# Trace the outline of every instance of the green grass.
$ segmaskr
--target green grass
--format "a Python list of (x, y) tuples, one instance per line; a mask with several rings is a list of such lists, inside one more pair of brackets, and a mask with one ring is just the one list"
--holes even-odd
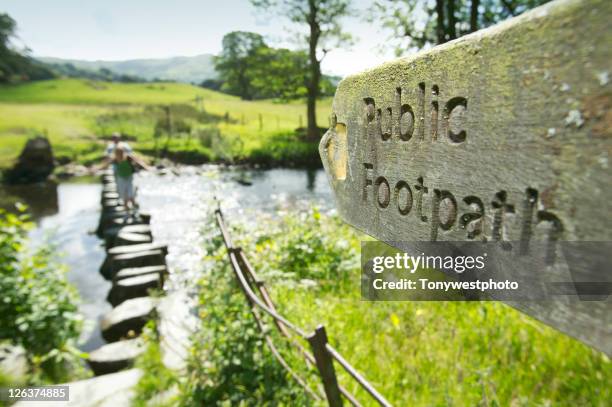
[(97, 149), (99, 142), (91, 130), (91, 126), (96, 116), (107, 110), (102, 107), (92, 106), (85, 107), (70, 105), (44, 104), (28, 104), (0, 103), (0, 116), (4, 118), (0, 123), (0, 167), (6, 167), (18, 156), (28, 138), (37, 134), (46, 134), (54, 147), (55, 155), (65, 155), (70, 157)]
[[(35, 134), (47, 134), (50, 138), (56, 154), (65, 156), (79, 162), (88, 162), (100, 158), (104, 143), (98, 137), (119, 131), (135, 138), (133, 143), (136, 150), (142, 152), (150, 151), (154, 145), (153, 132), (156, 118), (163, 114), (160, 109), (155, 110), (155, 106), (173, 104), (187, 104), (195, 107), (194, 100), (196, 96), (202, 97), (205, 111), (218, 118), (229, 117), (229, 121), (221, 120), (215, 123), (202, 123), (188, 120), (192, 126), (193, 132), (214, 126), (224, 138), (240, 140), (230, 153), (234, 160), (244, 159), (248, 161), (253, 152), (267, 151), (270, 145), (276, 145), (279, 136), (292, 134), (299, 125), (306, 126), (304, 102), (278, 103), (271, 101), (243, 101), (236, 97), (186, 84), (173, 83), (135, 84), (110, 83), (76, 79), (58, 79), (8, 86), (0, 86), (0, 155), (0, 169), (10, 166), (21, 150), (27, 138)], [(170, 145), (171, 151), (201, 154), (212, 159), (222, 158), (206, 147), (199, 145), (197, 140), (182, 133)], [(331, 99), (325, 99), (318, 103), (318, 125), (326, 128), (331, 110)], [(274, 157), (271, 152), (264, 157)]]
[[(361, 301), (356, 288), (348, 292), (323, 294), (319, 292), (275, 290), (274, 295), (283, 314), (293, 316), (294, 321), (312, 330), (319, 323), (325, 325), (332, 344), (387, 397), (396, 405), (548, 405), (604, 405), (610, 397), (610, 362), (605, 356), (501, 303), (411, 302), (370, 303)], [(366, 401), (370, 398), (342, 371), (340, 381)]]
[[(235, 244), (243, 248), (270, 289), (278, 310), (293, 322), (311, 332), (319, 324), (324, 324), (331, 343), (355, 367), (394, 405), (434, 406), (443, 405), (472, 406), (476, 405), (521, 406), (525, 405), (606, 406), (612, 397), (612, 368), (606, 356), (500, 302), (365, 302), (360, 295), (359, 244), (365, 237), (335, 218), (314, 212), (308, 213), (295, 213), (280, 222), (258, 222), (259, 229), (248, 233), (237, 228), (233, 233)], [(370, 397), (338, 366), (340, 382), (368, 405), (374, 405)], [(303, 372), (304, 367), (298, 364), (295, 368)]]

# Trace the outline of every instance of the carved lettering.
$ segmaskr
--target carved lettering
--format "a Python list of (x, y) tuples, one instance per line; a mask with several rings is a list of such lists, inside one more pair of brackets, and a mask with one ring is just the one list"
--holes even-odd
[(433, 85), (432, 90), (431, 114), (430, 122), (431, 124), (430, 130), (431, 136), (431, 140), (436, 141), (438, 137), (438, 118), (439, 106), (438, 101), (439, 89), (437, 85)]
[[(375, 100), (369, 96), (363, 99), (365, 104), (364, 121), (364, 134), (369, 138), (375, 140), (379, 139), (383, 141), (392, 140), (397, 140), (405, 142), (411, 141), (416, 131), (417, 136), (413, 138), (419, 142), (428, 141), (435, 142), (440, 139), (440, 125), (451, 143), (461, 143), (467, 140), (467, 132), (465, 128), (467, 112), (467, 98), (460, 96), (451, 98), (444, 105), (444, 114), (440, 121), (440, 88), (434, 84), (431, 89), (431, 101), (428, 119), (430, 123), (426, 123), (426, 115), (425, 108), (426, 102), (425, 91), (426, 85), (423, 81), (418, 85), (416, 101), (409, 103), (409, 92), (404, 92), (400, 86), (396, 88), (391, 106), (377, 108)], [(429, 134), (427, 140), (425, 136), (425, 127), (429, 125)], [(417, 107), (416, 116), (413, 107), (415, 102)]]
[(536, 190), (531, 188), (526, 189), (526, 196), (523, 202), (522, 223), (519, 253), (522, 254), (527, 254), (529, 242), (531, 238), (532, 232), (532, 226), (534, 210), (538, 199), (538, 194)]
[[(399, 215), (403, 217), (410, 215), (414, 206), (414, 216), (422, 223), (429, 223), (430, 241), (437, 241), (440, 237), (440, 233), (460, 229), (466, 230), (468, 240), (478, 239), (484, 242), (489, 240), (503, 242), (506, 249), (511, 249), (510, 241), (520, 241), (521, 249), (526, 251), (534, 232), (535, 227), (546, 228), (548, 246), (546, 256), (547, 263), (554, 263), (556, 243), (560, 239), (563, 232), (563, 225), (559, 218), (551, 212), (543, 210), (536, 211), (538, 200), (538, 191), (533, 188), (526, 188), (522, 202), (523, 206), (520, 214), (516, 214), (515, 206), (508, 201), (508, 193), (503, 190), (496, 193), (490, 203), (490, 209), (486, 208), (484, 202), (480, 197), (469, 195), (460, 200), (469, 207), (459, 216), (459, 202), (452, 191), (436, 188), (432, 185), (426, 186), (423, 176), (417, 177), (416, 182), (412, 187), (408, 181), (391, 179), (376, 172), (376, 166), (370, 163), (364, 163), (363, 188), (363, 201), (368, 202), (368, 189), (373, 188), (374, 204), (379, 209), (387, 209), (392, 202)], [(520, 216), (521, 231), (507, 228), (505, 224), (508, 215)], [(492, 221), (486, 230), (485, 215), (489, 209), (492, 216)], [(431, 215), (425, 216), (426, 201)], [(394, 185), (393, 190), (389, 185)]]
[(417, 197), (416, 208), (417, 214), (420, 220), (424, 222), (427, 222), (427, 217), (423, 215), (423, 196), (428, 193), (428, 188), (424, 186), (423, 180), (422, 176), (418, 178), (418, 184), (414, 186), (417, 191)]
[(548, 244), (547, 246), (546, 259), (546, 264), (553, 264), (555, 260), (556, 256), (556, 243), (559, 239), (563, 231), (563, 225), (559, 218), (551, 212), (545, 211), (538, 211), (537, 218), (538, 223), (544, 222), (548, 222), (550, 224), (550, 228), (547, 240)]
[(418, 111), (419, 119), (419, 124), (418, 137), (420, 141), (424, 140), (425, 126), (425, 90), (426, 84), (422, 81), (418, 86), (418, 97), (419, 113)]
[(506, 203), (507, 197), (506, 191), (501, 191), (495, 194), (495, 199), (491, 203), (493, 209), (494, 217), (493, 221), (492, 238), (493, 241), (503, 241), (503, 224), (506, 213), (514, 213), (514, 206)]
[(457, 215), (457, 203), (455, 197), (448, 191), (434, 189), (433, 194), (432, 213), (431, 236), (431, 241), (437, 241), (438, 229), (441, 229), (448, 232), (455, 223)]
[(460, 97), (456, 97), (451, 99), (446, 103), (444, 119), (445, 121), (445, 126), (448, 138), (455, 143), (460, 143), (465, 141), (467, 136), (465, 129), (464, 130), (465, 119), (467, 108), (467, 99)]
[(362, 190), (363, 191), (362, 198), (363, 201), (366, 202), (368, 197), (368, 186), (372, 186), (372, 179), (367, 176), (369, 176), (369, 172), (373, 170), (373, 165), (369, 163), (365, 163), (363, 164), (364, 170), (364, 182)]
[(406, 141), (411, 140), (414, 129), (414, 114), (410, 105), (405, 104), (401, 107), (400, 130), (400, 139)]
[[(394, 196), (397, 203), (398, 212), (402, 215), (407, 215), (410, 211), (412, 207), (413, 202), (413, 198), (411, 189), (408, 183), (404, 181), (400, 181), (396, 183), (394, 190)], [(403, 200), (401, 197), (403, 193), (405, 190), (406, 196)]]
[(379, 176), (375, 183), (376, 198), (379, 208), (383, 209), (388, 207), (390, 202), (391, 194), (389, 183), (385, 177)]
[[(461, 216), (460, 225), (467, 230), (467, 238), (472, 240), (482, 235), (484, 226), (483, 226), (485, 211), (484, 205), (481, 199), (475, 196), (466, 196), (463, 200), (469, 207), (471, 211), (466, 213)], [(486, 238), (483, 235), (482, 240), (486, 242)]]

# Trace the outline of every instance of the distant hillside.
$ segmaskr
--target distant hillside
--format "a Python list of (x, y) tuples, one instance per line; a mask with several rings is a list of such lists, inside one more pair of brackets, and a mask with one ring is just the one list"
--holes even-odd
[(90, 61), (65, 59), (49, 57), (43, 57), (37, 58), (42, 62), (54, 64), (62, 64), (69, 63), (80, 69), (95, 71), (105, 68), (119, 74), (143, 78), (148, 80), (159, 79), (171, 80), (189, 83), (199, 83), (207, 79), (213, 79), (217, 77), (214, 67), (212, 54), (204, 54), (193, 57), (178, 57), (158, 59), (139, 59), (119, 61)]

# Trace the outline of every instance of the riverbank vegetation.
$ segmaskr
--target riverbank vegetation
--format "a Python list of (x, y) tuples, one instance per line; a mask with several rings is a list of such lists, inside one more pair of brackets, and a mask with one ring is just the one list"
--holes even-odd
[[(172, 392), (176, 389), (179, 382), (177, 373), (169, 369), (163, 364), (162, 357), (162, 353), (157, 332), (157, 325), (155, 320), (149, 320), (144, 328), (141, 337), (145, 344), (145, 351), (139, 356), (135, 367), (143, 371), (143, 375), (134, 389), (135, 396), (132, 400), (131, 405), (135, 407), (144, 407), (152, 405), (159, 407), (172, 405)], [(164, 389), (170, 397), (160, 397)], [(156, 401), (154, 404), (152, 400)]]
[(64, 268), (53, 259), (51, 247), (45, 246), (34, 248), (29, 246), (27, 231), (31, 226), (24, 207), (20, 207), (20, 214), (8, 213), (0, 209), (0, 327), (0, 342), (6, 341), (13, 346), (20, 346), (25, 350), (26, 366), (24, 377), (2, 378), (7, 383), (35, 384), (58, 383), (86, 376), (86, 372), (81, 362), (83, 356), (76, 346), (83, 322), (78, 310), (79, 297), (75, 288), (67, 281)]
[[(186, 84), (172, 83), (115, 83), (76, 79), (56, 79), (0, 87), (0, 116), (4, 117), (0, 124), (0, 167), (7, 168), (13, 163), (28, 138), (37, 134), (45, 134), (50, 140), (59, 163), (73, 162), (88, 165), (102, 158), (106, 138), (114, 131), (121, 132), (139, 153), (152, 158), (165, 157), (192, 164), (211, 161), (242, 162), (265, 165), (320, 165), (317, 152), (317, 142), (305, 141), (305, 106), (303, 101), (278, 103), (272, 100), (245, 101), (237, 97)], [(319, 105), (319, 127), (326, 127), (330, 108), (330, 99), (323, 99)]]
[[(359, 243), (366, 238), (341, 222), (337, 217), (313, 211), (288, 214), (284, 219), (257, 222), (262, 227), (247, 234), (239, 223), (231, 223), (235, 244), (242, 247), (271, 291), (278, 310), (299, 326), (311, 331), (320, 323), (325, 325), (331, 343), (394, 405), (583, 405), (604, 406), (612, 395), (608, 384), (612, 379), (609, 359), (604, 355), (501, 303), (443, 302), (365, 302), (360, 299)], [(200, 282), (200, 313), (203, 329), (194, 337), (190, 373), (180, 386), (179, 397), (184, 405), (229, 403), (246, 405), (281, 404), (293, 397), (302, 405), (313, 404), (304, 391), (286, 374), (268, 351), (230, 268), (220, 236), (216, 235), (208, 244), (207, 272)], [(270, 333), (293, 369), (306, 377), (313, 389), (319, 382), (312, 370), (284, 344), (268, 320), (266, 331)], [(368, 405), (369, 396), (339, 368), (339, 382)], [(209, 236), (216, 226), (212, 220), (205, 233)]]

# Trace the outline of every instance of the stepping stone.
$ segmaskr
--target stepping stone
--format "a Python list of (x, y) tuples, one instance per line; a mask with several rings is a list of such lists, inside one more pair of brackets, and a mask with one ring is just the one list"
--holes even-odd
[(151, 235), (151, 229), (150, 225), (146, 224), (136, 224), (134, 225), (129, 225), (123, 226), (120, 230), (121, 232), (136, 233), (147, 234)]
[(102, 209), (100, 217), (100, 223), (106, 225), (106, 227), (112, 227), (115, 219), (123, 218), (127, 216), (126, 208), (122, 206), (116, 206), (118, 207)]
[(114, 272), (126, 268), (159, 265), (165, 265), (165, 255), (163, 251), (159, 249), (154, 249), (150, 250), (114, 255), (112, 259), (112, 267)]
[(119, 199), (109, 198), (104, 198), (102, 202), (103, 209), (104, 208), (113, 208), (121, 205)]
[(165, 256), (168, 252), (167, 246), (165, 245), (154, 243), (147, 243), (143, 244), (139, 244), (120, 246), (116, 246), (107, 250), (108, 255), (117, 255), (122, 254), (139, 252), (153, 250), (162, 250)]
[(168, 273), (167, 267), (162, 265), (157, 266), (150, 266), (131, 268), (123, 269), (118, 271), (113, 277), (113, 282), (124, 279), (143, 275), (154, 274), (162, 276), (162, 281)]
[(122, 205), (112, 205), (114, 206), (110, 206), (104, 207), (102, 209), (102, 216), (110, 214), (119, 213), (123, 215), (126, 213), (126, 207)]
[(145, 347), (143, 341), (139, 338), (126, 340), (104, 345), (89, 354), (88, 363), (96, 376), (110, 373), (114, 373), (132, 366), (136, 357), (143, 353)]
[(148, 243), (152, 243), (152, 236), (149, 234), (144, 234), (124, 232), (122, 230), (115, 239), (114, 244), (119, 246), (141, 244)]
[(103, 201), (107, 199), (119, 199), (119, 194), (116, 192), (103, 192), (102, 194), (101, 201)]
[(152, 318), (158, 300), (148, 297), (129, 299), (125, 301), (111, 311), (104, 315), (101, 321), (101, 329), (103, 338), (108, 342), (114, 342), (126, 336), (131, 331), (138, 335), (142, 332), (142, 329), (148, 320)]
[(104, 231), (116, 224), (116, 221), (121, 220), (121, 221), (125, 218), (127, 214), (124, 207), (117, 207), (112, 211), (102, 211), (99, 222), (98, 228), (96, 232), (97, 236), (101, 238), (104, 236)]
[(150, 215), (141, 214), (137, 217), (130, 216), (126, 220), (122, 217), (118, 218), (112, 220), (111, 225), (116, 226), (138, 225), (143, 224), (150, 224)]
[(113, 279), (113, 263), (112, 263), (114, 256), (122, 254), (145, 252), (153, 250), (161, 250), (164, 257), (168, 254), (167, 246), (150, 243), (146, 243), (144, 244), (140, 244), (110, 247), (107, 251), (107, 255), (104, 260), (104, 261), (100, 267), (100, 273), (107, 279)]
[(104, 231), (112, 227), (121, 226), (131, 224), (139, 224), (144, 223), (140, 218), (136, 219), (128, 214), (123, 206), (119, 206), (114, 208), (114, 210), (103, 210), (100, 217), (99, 225), (100, 234), (97, 236), (102, 237), (104, 236)]
[(115, 235), (122, 231), (133, 233), (151, 234), (151, 227), (147, 224), (130, 224), (126, 225), (118, 225), (108, 229), (107, 233)]
[(111, 248), (117, 245), (115, 241), (116, 237), (120, 232), (133, 233), (144, 234), (148, 235), (152, 237), (151, 229), (149, 225), (143, 224), (132, 224), (134, 225), (120, 226), (115, 226), (107, 228), (104, 233), (105, 244), (107, 249)]
[(162, 288), (163, 284), (162, 277), (158, 274), (146, 274), (138, 276), (119, 280), (114, 283), (107, 297), (108, 302), (115, 307), (125, 301), (133, 298), (144, 297), (148, 297), (150, 289), (158, 288)]

